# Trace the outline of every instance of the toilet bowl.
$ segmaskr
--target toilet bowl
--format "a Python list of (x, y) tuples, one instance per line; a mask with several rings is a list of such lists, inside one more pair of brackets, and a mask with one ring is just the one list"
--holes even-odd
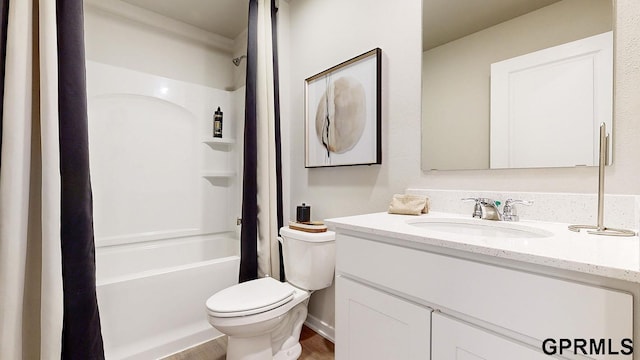
[(302, 326), (306, 318), (308, 301), (312, 291), (330, 286), (333, 280), (335, 265), (335, 232), (308, 233), (283, 227), (281, 230), (284, 266), (287, 282), (283, 282), (267, 277), (241, 283), (222, 290), (209, 298), (206, 303), (209, 324), (228, 336), (227, 353), (227, 360), (292, 360), (300, 357), (301, 349), (299, 339)]

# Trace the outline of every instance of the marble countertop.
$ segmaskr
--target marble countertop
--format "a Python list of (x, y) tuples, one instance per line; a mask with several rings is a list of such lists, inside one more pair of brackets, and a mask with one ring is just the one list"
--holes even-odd
[(517, 227), (527, 227), (537, 231), (547, 232), (547, 237), (517, 238), (507, 236), (499, 237), (476, 235), (463, 235), (417, 227), (409, 223), (423, 220), (432, 221), (439, 219), (459, 219), (464, 222), (481, 224), (490, 222), (499, 226), (511, 226), (509, 222), (494, 222), (487, 220), (480, 220), (456, 214), (432, 212), (420, 216), (400, 215), (384, 213), (377, 213), (324, 220), (328, 227), (338, 232), (342, 229), (387, 237), (476, 254), (480, 254), (596, 275), (633, 282), (640, 283), (640, 240), (639, 236), (627, 237), (603, 236), (592, 235), (585, 232), (575, 233), (566, 228), (570, 224), (524, 220), (512, 224)]

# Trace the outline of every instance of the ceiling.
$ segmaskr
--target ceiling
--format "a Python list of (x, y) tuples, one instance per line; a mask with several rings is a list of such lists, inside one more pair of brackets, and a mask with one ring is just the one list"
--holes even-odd
[(552, 4), (561, 0), (423, 0), (423, 51), (463, 37), (489, 27)]
[(165, 16), (194, 26), (212, 33), (220, 35), (229, 39), (234, 39), (243, 31), (247, 28), (248, 18), (248, 0), (122, 0), (122, 1), (154, 12)]
[[(429, 49), (457, 39), (486, 28), (549, 5), (561, 0), (423, 0), (423, 49)], [(249, 0), (121, 0), (128, 3), (194, 26), (230, 39), (235, 39), (247, 26)]]

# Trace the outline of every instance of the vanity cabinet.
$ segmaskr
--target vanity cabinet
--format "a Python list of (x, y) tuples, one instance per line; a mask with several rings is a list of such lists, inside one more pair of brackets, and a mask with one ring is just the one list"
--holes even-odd
[[(596, 354), (588, 353), (588, 359), (632, 359), (619, 353), (622, 339), (633, 339), (633, 297), (628, 293), (564, 278), (546, 273), (537, 273), (529, 267), (520, 269), (512, 263), (507, 266), (472, 257), (462, 251), (443, 251), (436, 246), (422, 246), (418, 243), (362, 232), (337, 229), (336, 282), (336, 359), (430, 359), (437, 360), (460, 359), (549, 359), (549, 355), (544, 353), (542, 344), (545, 339), (581, 339), (605, 342), (607, 348)], [(399, 357), (399, 349), (411, 349)]]
[(441, 313), (434, 313), (432, 320), (433, 327), (432, 342), (432, 359), (488, 360), (493, 359), (545, 360), (549, 360), (549, 356), (540, 352), (539, 350), (466, 322), (453, 318)]
[(342, 340), (336, 342), (335, 352), (337, 359), (361, 360), (416, 359), (430, 359), (430, 345), (431, 309), (423, 306), (417, 305), (403, 299), (368, 286), (363, 285), (344, 277), (336, 277), (336, 292), (340, 294), (336, 304), (336, 336)]

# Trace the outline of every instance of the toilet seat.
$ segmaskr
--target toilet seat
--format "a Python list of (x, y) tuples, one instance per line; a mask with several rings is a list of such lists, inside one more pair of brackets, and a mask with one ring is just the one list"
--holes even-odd
[(287, 283), (283, 283), (269, 277), (266, 277), (238, 284), (225, 289), (211, 296), (206, 302), (207, 309), (210, 316), (222, 318), (226, 318), (252, 315), (268, 311), (281, 306), (289, 302), (294, 298), (295, 288), (291, 285)]

